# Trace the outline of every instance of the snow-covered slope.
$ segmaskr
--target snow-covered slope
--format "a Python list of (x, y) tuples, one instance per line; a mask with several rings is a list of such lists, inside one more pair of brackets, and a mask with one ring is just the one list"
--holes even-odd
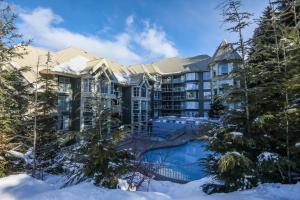
[(0, 179), (0, 199), (3, 200), (66, 200), (113, 200), (117, 199), (122, 200), (191, 200), (236, 200), (288, 200), (300, 200), (300, 183), (293, 185), (271, 184), (263, 184), (256, 188), (250, 190), (225, 194), (219, 194), (207, 195), (201, 191), (201, 185), (211, 180), (206, 178), (188, 183), (183, 185), (169, 182), (151, 181), (148, 188), (149, 192), (138, 191), (136, 192), (129, 192), (116, 189), (112, 190), (96, 187), (90, 183), (84, 183), (60, 189), (54, 184), (60, 184), (58, 180), (52, 178), (45, 181), (45, 182), (37, 180), (25, 174), (18, 175), (13, 175)]

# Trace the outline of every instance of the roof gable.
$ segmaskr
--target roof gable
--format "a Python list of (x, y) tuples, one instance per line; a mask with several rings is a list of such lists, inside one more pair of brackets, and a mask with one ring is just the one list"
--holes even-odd
[(224, 61), (240, 61), (241, 59), (241, 57), (234, 49), (232, 44), (227, 42), (226, 40), (223, 40), (215, 52), (211, 60), (211, 63), (223, 62)]

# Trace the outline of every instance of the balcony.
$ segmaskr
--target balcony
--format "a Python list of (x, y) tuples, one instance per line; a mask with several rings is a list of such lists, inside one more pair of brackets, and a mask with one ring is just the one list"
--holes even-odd
[(177, 87), (173, 88), (173, 91), (176, 92), (184, 92), (185, 90), (185, 88), (183, 87)]
[(182, 105), (162, 105), (162, 109), (165, 110), (183, 110), (184, 108), (184, 106)]
[(179, 78), (175, 79), (174, 80), (173, 78), (172, 83), (182, 83), (186, 80)]
[(162, 99), (164, 101), (171, 101), (173, 97), (171, 96), (163, 96)]
[(172, 92), (172, 88), (162, 88), (162, 92)]
[(165, 84), (171, 84), (172, 82), (172, 80), (170, 79), (162, 79), (162, 83)]
[(162, 107), (162, 105), (154, 105), (153, 108), (156, 109), (161, 109)]
[(172, 98), (173, 100), (178, 101), (185, 100), (185, 96), (173, 96)]

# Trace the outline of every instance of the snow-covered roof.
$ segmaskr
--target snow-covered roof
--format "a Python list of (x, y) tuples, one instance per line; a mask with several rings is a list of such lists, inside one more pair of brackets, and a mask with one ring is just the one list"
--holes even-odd
[(73, 58), (72, 58), (66, 62), (62, 63), (58, 65), (54, 66), (53, 71), (68, 73), (72, 73), (79, 74), (81, 71), (87, 67), (87, 63), (89, 60), (89, 59), (83, 56), (77, 56)]

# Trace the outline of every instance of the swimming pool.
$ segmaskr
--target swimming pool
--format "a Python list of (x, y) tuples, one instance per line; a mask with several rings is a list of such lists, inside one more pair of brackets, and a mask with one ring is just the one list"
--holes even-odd
[(178, 177), (183, 180), (189, 181), (196, 180), (202, 178), (207, 175), (204, 169), (204, 166), (200, 163), (201, 158), (206, 158), (210, 152), (206, 150), (207, 144), (203, 141), (196, 140), (198, 141), (192, 141), (180, 146), (175, 147), (163, 148), (148, 151), (141, 155), (140, 159), (146, 163), (157, 164), (158, 168), (157, 169), (157, 173), (164, 176), (177, 179)]

